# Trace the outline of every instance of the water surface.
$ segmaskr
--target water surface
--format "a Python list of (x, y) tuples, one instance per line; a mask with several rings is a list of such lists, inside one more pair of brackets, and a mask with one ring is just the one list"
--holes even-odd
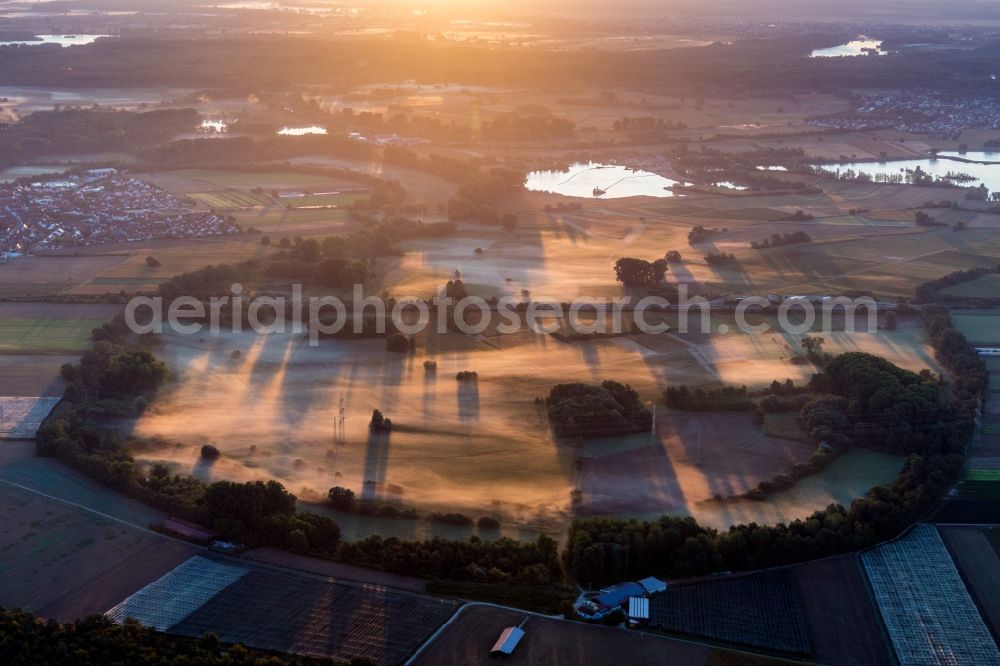
[(873, 51), (879, 55), (884, 55), (886, 52), (881, 49), (882, 42), (878, 40), (869, 39), (861, 35), (859, 38), (837, 46), (826, 48), (813, 50), (810, 57), (814, 58), (829, 57), (859, 56), (867, 53)]
[[(834, 172), (843, 172), (849, 170), (869, 174), (874, 178), (879, 175), (894, 178), (893, 182), (911, 183), (912, 172), (918, 167), (927, 174), (939, 177), (949, 174), (966, 174), (973, 177), (970, 181), (953, 181), (955, 185), (963, 187), (976, 187), (983, 184), (991, 191), (1000, 191), (1000, 158), (996, 164), (983, 164), (963, 162), (940, 157), (936, 158), (925, 158), (882, 162), (870, 162), (847, 164), (832, 164), (820, 165), (824, 169)], [(970, 160), (971, 153), (967, 153), (965, 157)]]
[(535, 171), (528, 174), (525, 187), (530, 191), (548, 192), (572, 197), (603, 198), (609, 199), (636, 196), (671, 197), (676, 195), (668, 188), (679, 183), (651, 172), (631, 169), (625, 166), (594, 163), (574, 163), (566, 171)]

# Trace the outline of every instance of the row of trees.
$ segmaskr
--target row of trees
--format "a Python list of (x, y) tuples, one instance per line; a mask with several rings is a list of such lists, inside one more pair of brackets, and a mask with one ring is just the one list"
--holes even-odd
[(953, 324), (949, 311), (944, 306), (924, 306), (921, 312), (921, 318), (939, 361), (954, 376), (954, 383), (952, 387), (952, 402), (960, 412), (967, 415), (974, 413), (981, 397), (989, 387), (989, 372), (983, 360), (971, 346), (966, 338)]
[(940, 292), (949, 287), (975, 280), (986, 275), (1000, 273), (1000, 263), (996, 266), (991, 268), (975, 267), (965, 270), (960, 270), (932, 280), (922, 283), (915, 288), (915, 300), (922, 303), (928, 303), (942, 298)]
[(754, 408), (754, 404), (745, 385), (740, 387), (730, 386), (707, 390), (700, 388), (690, 389), (687, 385), (669, 386), (664, 393), (664, 399), (667, 406), (676, 409), (687, 411), (750, 411)]
[(792, 233), (774, 233), (768, 238), (758, 241), (751, 242), (751, 249), (764, 249), (772, 247), (777, 247), (795, 244), (808, 243), (813, 239), (805, 232), (800, 230)]
[(749, 570), (790, 564), (866, 548), (896, 536), (928, 511), (961, 471), (963, 459), (958, 455), (922, 457), (914, 455), (909, 458), (901, 475), (891, 485), (874, 487), (865, 497), (852, 502), (849, 508), (834, 504), (803, 519), (775, 525), (741, 524), (722, 532), (701, 526), (692, 518), (663, 517), (654, 521), (607, 518), (577, 519), (570, 528), (568, 546), (564, 553), (566, 565), (578, 581), (586, 585), (596, 586), (653, 575), (666, 578), (702, 575), (725, 570)]

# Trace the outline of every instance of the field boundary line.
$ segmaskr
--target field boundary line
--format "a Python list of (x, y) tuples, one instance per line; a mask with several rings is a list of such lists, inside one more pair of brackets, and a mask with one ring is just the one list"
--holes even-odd
[[(105, 513), (78, 503), (51, 495), (33, 488), (5, 479), (0, 479), (0, 484), (11, 486), (81, 510), (124, 525), (129, 527), (158, 537), (204, 549), (204, 546), (199, 546), (191, 542), (175, 538), (156, 531), (151, 529)], [(124, 499), (131, 499), (119, 493), (115, 493)]]

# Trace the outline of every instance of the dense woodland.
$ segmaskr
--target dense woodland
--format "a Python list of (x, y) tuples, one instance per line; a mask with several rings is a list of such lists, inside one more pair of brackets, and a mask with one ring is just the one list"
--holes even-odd
[(127, 87), (167, 86), (208, 88), (244, 96), (256, 90), (283, 90), (316, 85), (345, 90), (361, 84), (414, 79), (448, 81), (476, 85), (512, 84), (530, 86), (619, 87), (693, 95), (724, 94), (729, 97), (789, 94), (815, 90), (841, 92), (853, 89), (929, 89), (943, 91), (977, 90), (989, 95), (984, 85), (1000, 54), (1000, 42), (980, 43), (969, 49), (910, 51), (873, 58), (803, 58), (817, 44), (817, 35), (804, 34), (744, 39), (731, 44), (715, 43), (707, 47), (664, 50), (566, 51), (437, 43), (404, 34), (395, 39), (356, 39), (340, 41), (303, 37), (294, 40), (274, 35), (234, 37), (167, 39), (123, 38), (96, 42), (85, 49), (36, 49), (0, 48), (0, 85)]
[(152, 146), (168, 141), (180, 133), (194, 131), (200, 121), (200, 115), (193, 109), (167, 109), (142, 112), (116, 111), (97, 109), (61, 109), (32, 113), (14, 124), (0, 125), (0, 168), (54, 155), (101, 153), (112, 151), (141, 152)]

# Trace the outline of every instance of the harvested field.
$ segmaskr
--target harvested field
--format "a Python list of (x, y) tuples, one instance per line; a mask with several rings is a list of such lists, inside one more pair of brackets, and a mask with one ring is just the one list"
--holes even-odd
[(860, 563), (854, 554), (807, 563), (790, 568), (796, 584), (810, 639), (812, 659), (820, 663), (842, 666), (889, 666), (892, 662), (877, 610), (869, 592)]
[[(556, 664), (572, 664), (580, 666), (602, 666), (606, 664), (628, 664), (632, 666), (707, 666), (709, 649), (703, 646), (618, 628), (530, 616), (523, 627), (526, 633), (508, 663), (541, 666)], [(470, 604), (465, 606), (435, 639), (425, 646), (414, 662), (418, 666), (437, 666), (443, 664), (460, 664), (472, 666), (496, 663), (490, 655), (490, 649), (503, 629), (521, 622), (526, 616), (515, 611)]]
[(94, 277), (124, 261), (126, 257), (111, 255), (85, 256), (63, 256), (45, 255), (23, 257), (0, 265), (0, 296), (38, 296), (59, 294)]
[(952, 526), (942, 526), (938, 528), (960, 573), (992, 633), (995, 640), (1000, 640), (1000, 574), (1000, 558), (987, 537), (984, 528)]
[(5, 394), (24, 397), (53, 396), (61, 396), (65, 389), (65, 383), (60, 376), (60, 367), (66, 363), (75, 363), (79, 361), (79, 355), (58, 355), (0, 354), (0, 386)]
[(0, 606), (23, 607), (43, 616), (71, 621), (88, 614), (100, 613), (193, 554), (197, 549), (193, 546), (170, 540), (152, 533), (138, 530), (113, 520), (0, 482), (0, 569), (5, 583), (0, 587)]

